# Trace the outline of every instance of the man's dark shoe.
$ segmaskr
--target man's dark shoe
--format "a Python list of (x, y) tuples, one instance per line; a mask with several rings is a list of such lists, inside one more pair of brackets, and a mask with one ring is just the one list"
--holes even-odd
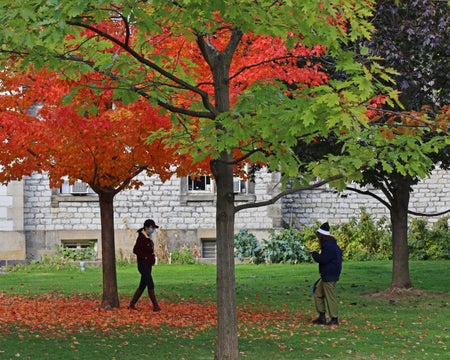
[(326, 324), (326, 321), (325, 314), (320, 313), (318, 318), (314, 319), (312, 322), (313, 324), (324, 325)]
[(330, 326), (335, 326), (339, 325), (338, 318), (331, 318), (331, 320), (325, 325)]

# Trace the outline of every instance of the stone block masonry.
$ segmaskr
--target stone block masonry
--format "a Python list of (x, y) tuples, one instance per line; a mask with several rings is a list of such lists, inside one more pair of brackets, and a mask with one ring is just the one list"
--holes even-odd
[[(60, 193), (59, 189), (51, 189), (46, 175), (36, 174), (19, 182), (0, 188), (0, 261), (7, 259), (13, 260), (38, 259), (44, 254), (51, 253), (64, 242), (78, 243), (93, 240), (100, 244), (101, 229), (98, 199), (96, 194), (77, 196)], [(153, 218), (161, 227), (160, 233), (170, 250), (185, 245), (202, 249), (203, 241), (215, 240), (215, 229), (216, 205), (214, 193), (208, 191), (188, 192), (186, 179), (174, 177), (163, 184), (156, 175), (149, 178), (141, 174), (139, 178), (144, 184), (140, 189), (123, 191), (116, 196), (114, 213), (116, 248), (118, 256), (129, 257), (136, 237), (136, 231), (147, 218)], [(280, 230), (284, 225), (289, 224), (299, 227), (325, 221), (335, 224), (360, 216), (360, 208), (364, 207), (377, 219), (389, 215), (386, 208), (373, 198), (348, 191), (338, 193), (326, 186), (316, 189), (291, 195), (272, 205), (242, 211), (236, 214), (235, 231), (246, 228), (260, 239), (267, 238), (269, 229)], [(450, 173), (437, 169), (430, 177), (414, 187), (410, 203), (410, 209), (416, 211), (439, 212), (450, 209)], [(262, 172), (257, 175), (255, 183), (247, 186), (249, 193), (236, 195), (237, 203), (269, 200), (279, 192), (279, 174)], [(101, 257), (101, 247), (97, 246), (99, 257)], [(427, 218), (429, 222), (438, 218)]]
[[(141, 174), (140, 179), (145, 184), (138, 189), (124, 191), (116, 195), (114, 202), (114, 219), (116, 231), (116, 250), (122, 254), (129, 254), (136, 237), (135, 232), (147, 218), (153, 218), (165, 232), (168, 244), (173, 248), (185, 244), (202, 248), (202, 239), (215, 239), (215, 198), (213, 193), (194, 193), (183, 196), (183, 180), (175, 177), (162, 184), (157, 176), (149, 178)], [(24, 180), (24, 225), (27, 243), (27, 257), (31, 259), (39, 259), (41, 253), (54, 250), (65, 241), (92, 239), (100, 243), (100, 213), (97, 194), (91, 194), (80, 196), (59, 193), (58, 189), (50, 189), (48, 178), (41, 174), (36, 174)], [(236, 216), (236, 231), (246, 228), (257, 233), (261, 232), (265, 233), (272, 228), (278, 228), (282, 225), (280, 203), (279, 204), (239, 212)], [(237, 201), (242, 202), (256, 200), (261, 201), (269, 199), (276, 190), (277, 175), (262, 173), (257, 179), (254, 194), (237, 195)]]
[[(332, 224), (336, 224), (348, 221), (351, 217), (359, 218), (361, 208), (363, 207), (376, 219), (381, 219), (384, 215), (389, 221), (389, 212), (387, 208), (371, 196), (363, 195), (350, 191), (344, 191), (340, 193), (326, 186), (306, 192), (303, 192), (288, 196), (282, 200), (283, 204), (282, 208), (284, 221), (297, 227), (301, 227), (304, 225), (312, 225), (317, 221), (321, 222), (328, 221)], [(441, 170), (435, 170), (430, 177), (425, 179), (414, 187), (410, 198), (409, 209), (416, 212), (431, 214), (443, 212), (450, 209), (450, 175), (447, 171)], [(431, 223), (437, 221), (441, 216), (436, 217), (424, 217), (425, 220)], [(381, 191), (374, 191), (380, 198), (385, 198)]]

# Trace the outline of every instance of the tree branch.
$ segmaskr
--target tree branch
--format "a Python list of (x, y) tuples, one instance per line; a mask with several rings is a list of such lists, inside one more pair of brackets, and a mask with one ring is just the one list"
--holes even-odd
[[(356, 192), (363, 195), (368, 195), (374, 198), (380, 202), (390, 210), (391, 210), (391, 208), (390, 204), (375, 194), (369, 191), (365, 191), (357, 189), (356, 188), (346, 187), (346, 190), (348, 190)], [(437, 213), (432, 213), (432, 214), (413, 211), (408, 209), (408, 214), (415, 216), (420, 216), (429, 217), (440, 216), (445, 214), (450, 213), (450, 209)]]
[(343, 175), (336, 175), (331, 177), (313, 184), (301, 186), (293, 189), (289, 189), (281, 192), (270, 200), (240, 205), (234, 207), (234, 213), (245, 209), (254, 208), (258, 207), (271, 205), (273, 204), (283, 197), (287, 195), (295, 193), (306, 190), (310, 190), (319, 187), (332, 181), (337, 180), (343, 178)]
[[(157, 102), (160, 106), (172, 112), (186, 115), (199, 118), (206, 118), (213, 119), (215, 118), (214, 114), (208, 111), (196, 111), (183, 108), (177, 107), (158, 99)], [(112, 79), (120, 82), (121, 80), (117, 75), (109, 71), (105, 72), (95, 67), (95, 63), (91, 61), (82, 58), (78, 56), (68, 55), (58, 55), (57, 57), (64, 60), (71, 61), (75, 61), (83, 63), (91, 67), (95, 71), (108, 77)], [(143, 89), (136, 86), (130, 86), (129, 90), (137, 93), (141, 96), (147, 99), (152, 99)]]
[(120, 186), (116, 188), (116, 193), (118, 193), (122, 191), (134, 178), (142, 172), (147, 169), (147, 166), (143, 165), (137, 167), (133, 174), (124, 181), (122, 182)]
[(416, 216), (422, 216), (427, 217), (440, 216), (446, 214), (450, 212), (450, 209), (437, 213), (430, 214), (417, 212), (409, 210), (408, 209), (408, 214), (410, 214)]
[(386, 207), (390, 210), (391, 210), (391, 205), (386, 201), (382, 198), (375, 194), (369, 191), (366, 191), (350, 187), (347, 186), (346, 189), (347, 190), (355, 192), (363, 195), (367, 195), (372, 197), (379, 201), (380, 202)]
[(218, 115), (218, 112), (209, 100), (209, 96), (207, 93), (175, 76), (165, 70), (138, 53), (132, 48), (127, 44), (121, 41), (113, 36), (90, 25), (79, 22), (73, 21), (67, 21), (68, 25), (70, 25), (87, 29), (121, 47), (125, 51), (128, 53), (140, 63), (154, 70), (168, 79), (188, 90), (193, 92), (197, 94), (202, 98), (202, 102), (205, 107), (212, 115), (210, 115), (214, 117)]
[(281, 57), (264, 60), (254, 64), (244, 66), (240, 68), (237, 72), (230, 76), (230, 80), (234, 79), (236, 77), (247, 70), (251, 69), (258, 66), (274, 62), (281, 60), (284, 60), (294, 58), (298, 58), (298, 56), (290, 55), (286, 56)]
[[(409, 125), (407, 124), (389, 124), (389, 126), (394, 128), (396, 127), (400, 127), (407, 128), (405, 127), (413, 128), (428, 127), (433, 127), (437, 126), (432, 120), (428, 120), (422, 117), (417, 116), (413, 114), (402, 112), (395, 111), (384, 109), (376, 108), (374, 108), (369, 110), (375, 111), (379, 113), (387, 115), (396, 116), (400, 118), (405, 118), (416, 121), (422, 123), (422, 127), (414, 124)], [(448, 129), (444, 129), (442, 130), (448, 131)], [(437, 115), (434, 112), (433, 115)]]

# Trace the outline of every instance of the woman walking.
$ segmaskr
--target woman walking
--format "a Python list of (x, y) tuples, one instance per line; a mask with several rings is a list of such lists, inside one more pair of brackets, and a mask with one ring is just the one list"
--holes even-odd
[(132, 252), (137, 255), (137, 262), (138, 270), (141, 275), (141, 277), (139, 285), (129, 304), (129, 309), (138, 310), (135, 306), (147, 286), (149, 297), (153, 305), (153, 312), (161, 311), (155, 295), (154, 288), (155, 288), (152, 276), (152, 267), (155, 263), (154, 244), (151, 238), (151, 236), (158, 227), (152, 219), (147, 219), (144, 223), (143, 227), (138, 230), (138, 236)]

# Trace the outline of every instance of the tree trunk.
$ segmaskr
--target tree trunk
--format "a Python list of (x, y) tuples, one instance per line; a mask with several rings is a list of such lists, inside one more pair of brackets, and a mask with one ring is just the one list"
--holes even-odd
[[(218, 324), (216, 359), (223, 360), (238, 360), (237, 315), (235, 289), (234, 246), (234, 219), (235, 215), (233, 185), (233, 161), (232, 150), (221, 152), (219, 159), (211, 161), (210, 166), (217, 186), (216, 221), (217, 267), (217, 276), (216, 280), (217, 298)], [(199, 35), (197, 39), (199, 47), (212, 72), (214, 87), (215, 110), (219, 115), (230, 111), (229, 87), (229, 70), (233, 55), (242, 37), (242, 32), (234, 27), (229, 42), (225, 50), (219, 51), (205, 41), (204, 35)], [(218, 123), (219, 130), (224, 130)]]
[[(234, 224), (235, 218), (233, 184), (233, 157), (231, 152), (222, 152), (219, 159), (211, 162), (211, 170), (215, 177), (217, 188), (216, 221), (217, 267), (216, 287), (217, 295), (218, 323), (216, 360), (235, 360), (239, 358), (238, 354), (237, 317), (235, 287), (234, 238)], [(229, 82), (228, 78), (231, 56), (218, 56), (213, 70), (216, 106), (220, 113), (226, 112), (230, 110), (229, 97)]]
[(114, 195), (102, 191), (99, 195), (99, 200), (101, 220), (101, 232), (102, 254), (103, 291), (101, 307), (106, 309), (117, 308), (120, 306), (118, 294), (116, 269), (115, 256), (114, 218), (114, 212), (113, 203)]
[(412, 284), (410, 279), (409, 268), (409, 253), (407, 237), (408, 215), (408, 207), (410, 195), (410, 185), (408, 181), (400, 181), (395, 188), (393, 192), (392, 208), (390, 212), (392, 228), (392, 258), (393, 262), (392, 281), (389, 287), (390, 289), (399, 288), (411, 288)]
[(231, 155), (225, 153), (221, 155), (219, 162), (215, 161), (215, 169), (217, 188), (216, 239), (217, 241), (217, 274), (216, 283), (217, 295), (218, 325), (216, 359), (238, 359), (237, 315), (236, 305), (235, 284), (234, 243), (234, 205), (233, 182), (233, 169), (231, 165), (226, 165), (232, 159)]

